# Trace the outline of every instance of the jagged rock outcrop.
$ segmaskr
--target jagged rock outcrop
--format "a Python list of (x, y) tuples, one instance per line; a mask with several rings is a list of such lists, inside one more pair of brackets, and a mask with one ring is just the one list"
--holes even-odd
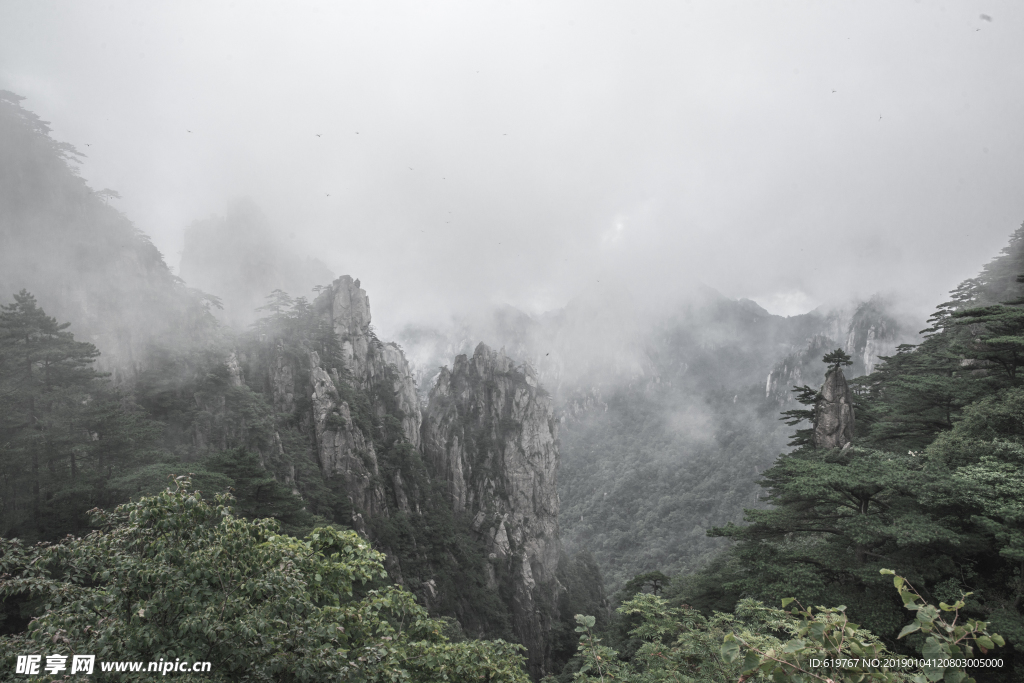
[(385, 494), (379, 483), (378, 462), (372, 441), (354, 425), (349, 405), (340, 399), (334, 380), (321, 366), (319, 356), (314, 352), (309, 353), (313, 424), (320, 467), (325, 477), (340, 477), (355, 509), (364, 511), (373, 516), (387, 513)]
[(334, 329), (340, 345), (346, 372), (361, 389), (368, 389), (377, 384), (387, 384), (394, 391), (397, 408), (402, 414), (403, 431), (407, 440), (415, 447), (419, 446), (421, 413), (413, 375), (403, 352), (397, 344), (380, 342), (372, 331), (369, 298), (358, 281), (346, 275), (337, 279), (319, 295), (315, 303), (322, 319)]
[(330, 322), (338, 337), (346, 368), (356, 380), (363, 380), (372, 374), (370, 356), (372, 333), (370, 328), (371, 318), (369, 299), (365, 291), (361, 289), (359, 281), (345, 274), (333, 282), (330, 287), (321, 293), (316, 302), (323, 307), (324, 317)]
[[(317, 353), (309, 352), (309, 388), (312, 407), (312, 423), (320, 469), (325, 478), (340, 480), (352, 504), (354, 528), (367, 536), (373, 519), (390, 516), (389, 502), (403, 512), (419, 511), (418, 502), (406, 486), (399, 468), (392, 473), (388, 485), (394, 497), (389, 496), (382, 478), (371, 430), (379, 427), (380, 421), (394, 417), (401, 421), (404, 438), (415, 449), (420, 443), (421, 410), (409, 365), (400, 347), (379, 341), (372, 331), (369, 299), (358, 280), (346, 275), (335, 280), (314, 302), (316, 312), (335, 334), (340, 350), (341, 368), (323, 362)], [(342, 383), (350, 385), (350, 389), (376, 396), (371, 402), (375, 426), (355, 424), (352, 407), (341, 396)], [(286, 362), (273, 369), (282, 390), (275, 392), (275, 405), (280, 393), (286, 406), (294, 405), (288, 387), (296, 381)], [(399, 558), (386, 547), (385, 566), (393, 580), (403, 582)]]
[(853, 397), (841, 369), (836, 367), (829, 370), (815, 405), (813, 443), (816, 448), (841, 448), (852, 442), (854, 423)]
[(417, 392), (415, 378), (401, 348), (395, 343), (387, 342), (382, 344), (379, 350), (380, 358), (390, 374), (392, 386), (395, 392), (396, 407), (400, 413), (405, 437), (414, 447), (418, 447), (420, 443), (420, 431), (422, 418), (419, 398)]
[(430, 395), (423, 423), (422, 452), (434, 476), (445, 482), (453, 511), (472, 520), (472, 528), (486, 540), (489, 550), (491, 587), (511, 596), (514, 631), (529, 650), (529, 667), (535, 678), (545, 673), (549, 660), (549, 637), (558, 588), (555, 574), (559, 556), (557, 474), (557, 426), (550, 397), (539, 387), (534, 370), (528, 365), (518, 366), (503, 353), (479, 344), (472, 357), (458, 355), (451, 370), (442, 370)]
[[(340, 520), (373, 539), (386, 556), (385, 566), (392, 581), (406, 581), (431, 609), (459, 617), (466, 629), (481, 637), (514, 637), (530, 649), (530, 669), (537, 678), (551, 670), (550, 637), (560, 595), (556, 571), (559, 560), (556, 425), (550, 396), (539, 387), (535, 371), (481, 345), (471, 359), (460, 355), (451, 371), (442, 371), (429, 404), (430, 419), (425, 421), (410, 366), (400, 346), (380, 341), (372, 330), (369, 300), (357, 280), (343, 275), (322, 292), (302, 320), (302, 334), (261, 337), (257, 356), (264, 386), (277, 414), (286, 416), (312, 434), (318, 466), (332, 491), (342, 490), (351, 503), (351, 518)], [(467, 534), (477, 534), (480, 544), (461, 545)], [(435, 483), (443, 484), (449, 495), (439, 493)], [(497, 605), (490, 596), (495, 593), (503, 597)]]

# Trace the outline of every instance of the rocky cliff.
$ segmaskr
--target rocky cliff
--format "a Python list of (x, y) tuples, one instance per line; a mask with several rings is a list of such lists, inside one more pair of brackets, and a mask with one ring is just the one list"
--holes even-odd
[[(556, 576), (560, 555), (556, 480), (558, 457), (552, 401), (532, 369), (480, 344), (473, 356), (458, 355), (452, 368), (441, 371), (423, 412), (409, 363), (399, 345), (380, 341), (372, 329), (369, 299), (357, 280), (344, 275), (325, 288), (311, 305), (294, 299), (258, 322), (255, 336), (242, 364), (268, 404), (293, 451), (307, 443), (306, 462), (316, 461), (315, 474), (288, 471), (312, 511), (365, 533), (388, 556), (385, 565), (391, 578), (411, 588), (434, 614), (456, 617), (467, 634), (477, 637), (515, 639), (529, 648), (529, 668), (536, 679), (553, 672), (552, 635), (562, 589)], [(225, 382), (240, 382), (230, 369), (239, 363), (228, 358)]]
[(551, 401), (531, 368), (516, 365), (508, 358), (481, 345), (471, 359), (460, 355), (451, 370), (440, 373), (424, 418), (410, 366), (400, 346), (379, 340), (372, 329), (369, 299), (357, 280), (344, 275), (324, 289), (312, 305), (268, 318), (261, 353), (266, 392), (278, 415), (304, 427), (313, 438), (315, 460), (327, 486), (348, 502), (341, 520), (368, 535), (388, 556), (386, 566), (392, 578), (414, 589), (433, 612), (457, 617), (468, 632), (481, 637), (515, 637), (529, 648), (531, 669), (537, 677), (550, 670), (550, 635), (558, 598), (555, 574), (559, 562), (556, 428)]
[[(787, 447), (792, 430), (778, 421), (778, 412), (796, 407), (791, 391), (793, 385), (821, 386), (821, 356), (841, 346), (855, 359), (847, 375), (865, 374), (918, 327), (881, 298), (785, 318), (771, 314), (750, 300), (734, 301), (706, 287), (674, 295), (632, 296), (624, 285), (590, 291), (560, 310), (534, 317), (507, 307), (444, 327), (412, 327), (398, 333), (421, 379), (421, 398), (441, 379), (435, 369), (457, 353), (473, 357), (473, 345), (480, 339), (519, 362), (529, 362), (553, 397), (560, 420), (560, 538), (567, 552), (592, 551), (613, 591), (637, 574), (653, 571), (692, 571), (718, 551), (720, 539), (706, 537), (707, 527), (742, 519), (744, 508), (763, 505), (756, 479)], [(457, 463), (449, 460), (450, 477), (458, 479)], [(644, 533), (636, 534), (637, 519), (644, 519)], [(455, 488), (451, 496), (469, 495)]]
[(550, 397), (538, 384), (534, 370), (528, 365), (517, 365), (502, 353), (479, 344), (472, 357), (458, 355), (451, 370), (442, 370), (430, 395), (422, 430), (423, 454), (434, 476), (445, 483), (451, 508), (458, 516), (472, 520), (472, 528), (488, 543), (488, 586), (510, 601), (514, 632), (529, 649), (529, 667), (534, 676), (550, 673), (550, 634), (559, 587), (555, 575), (559, 556), (557, 474), (557, 426)]
[(394, 406), (389, 406), (390, 400), (382, 402), (378, 417), (383, 419), (385, 408), (391, 408), (401, 414), (402, 431), (409, 443), (415, 447), (419, 445), (421, 416), (415, 381), (402, 349), (397, 344), (380, 342), (372, 330), (369, 298), (358, 280), (346, 275), (335, 280), (330, 287), (323, 290), (314, 305), (322, 320), (333, 329), (340, 344), (344, 371), (360, 389), (390, 392), (385, 398), (394, 400)]
[[(381, 342), (372, 331), (369, 298), (358, 281), (346, 275), (337, 279), (318, 296), (312, 307), (317, 329), (323, 332), (301, 358), (307, 362), (297, 362), (295, 353), (287, 353), (282, 345), (273, 356), (268, 370), (273, 404), (280, 412), (290, 412), (296, 404), (296, 392), (305, 392), (309, 400), (309, 421), (322, 477), (338, 483), (351, 504), (352, 524), (361, 531), (367, 531), (366, 520), (389, 516), (394, 508), (408, 511), (410, 507), (400, 469), (393, 469), (386, 484), (381, 476), (380, 449), (402, 440), (414, 449), (419, 446), (421, 416), (419, 403), (409, 366), (401, 349), (395, 344)], [(390, 434), (387, 425), (398, 423), (400, 434)], [(398, 566), (393, 556), (389, 569), (395, 575)], [(299, 376), (308, 377), (308, 384), (297, 380)]]
[(364, 513), (372, 516), (387, 515), (388, 509), (385, 493), (379, 482), (379, 467), (373, 441), (354, 424), (349, 404), (341, 399), (335, 379), (322, 368), (317, 352), (309, 352), (313, 433), (315, 437), (320, 468), (325, 478), (339, 478), (357, 515)]

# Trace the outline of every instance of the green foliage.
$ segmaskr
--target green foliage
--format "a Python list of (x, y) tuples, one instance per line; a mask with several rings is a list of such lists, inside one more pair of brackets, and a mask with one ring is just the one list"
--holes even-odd
[(735, 550), (743, 565), (757, 570), (733, 578), (732, 589), (767, 601), (779, 595), (797, 595), (803, 600), (820, 604), (836, 600), (847, 602), (861, 621), (883, 635), (898, 627), (899, 606), (878, 591), (877, 570), (886, 563), (895, 563), (915, 576), (938, 577), (953, 567), (941, 551), (962, 544), (964, 536), (944, 520), (929, 517), (924, 494), (933, 496), (951, 488), (925, 469), (925, 459), (911, 454), (902, 455), (849, 447), (841, 452), (806, 449), (783, 457), (763, 476), (762, 485), (769, 489), (767, 499), (773, 506), (766, 510), (746, 510), (746, 526), (728, 525), (708, 532), (741, 541)]
[[(610, 591), (617, 591), (635, 575), (657, 570), (669, 574), (696, 569), (712, 559), (726, 544), (705, 534), (708, 527), (726, 520), (741, 521), (738, 511), (756, 500), (755, 471), (767, 469), (787, 440), (784, 431), (774, 425), (771, 414), (758, 419), (750, 393), (741, 394), (734, 403), (735, 392), (714, 392), (706, 403), (688, 404), (675, 380), (664, 376), (658, 384), (619, 390), (604, 398), (608, 408), (562, 423), (559, 434), (562, 471), (573, 470), (572, 478), (560, 478), (560, 527), (573, 546), (594, 554)], [(673, 423), (678, 415), (685, 425), (692, 418), (694, 429), (682, 428)]]
[[(572, 681), (585, 681), (596, 680), (602, 681), (624, 680), (626, 666), (618, 658), (616, 652), (610, 648), (600, 645), (601, 639), (594, 634), (595, 617), (577, 614), (575, 618), (577, 624), (575, 631), (580, 634), (578, 651), (579, 665), (577, 670), (573, 677)], [(595, 675), (588, 677), (588, 672)]]
[(795, 632), (796, 627), (791, 617), (781, 610), (769, 608), (754, 600), (741, 600), (733, 613), (716, 612), (708, 616), (686, 605), (674, 606), (666, 599), (651, 593), (640, 593), (621, 605), (617, 612), (633, 624), (629, 635), (638, 645), (627, 661), (611, 648), (603, 646), (595, 634), (593, 617), (577, 615), (579, 638), (578, 653), (569, 668), (574, 669), (574, 681), (627, 681), (635, 683), (655, 683), (666, 681), (725, 683), (740, 679), (743, 663), (732, 658), (728, 649), (723, 653), (723, 639), (740, 637), (751, 646), (764, 650), (778, 649), (783, 645), (779, 635)]
[[(767, 599), (793, 594), (806, 604), (846, 603), (845, 612), (877, 633), (896, 651), (912, 652), (926, 646), (925, 621), (958, 640), (960, 649), (972, 628), (997, 627), (1009, 647), (998, 649), (1009, 665), (1003, 672), (986, 672), (988, 680), (1005, 680), (1021, 671), (1015, 652), (1024, 649), (1024, 516), (1022, 506), (1024, 455), (1024, 389), (1018, 381), (1024, 325), (1020, 307), (1024, 304), (1024, 226), (1012, 237), (1010, 246), (978, 278), (964, 282), (937, 311), (922, 345), (901, 347), (871, 375), (852, 382), (857, 396), (857, 432), (854, 446), (838, 451), (815, 450), (806, 442), (766, 471), (762, 483), (768, 490), (769, 510), (747, 510), (747, 526), (726, 525), (710, 532), (739, 541), (728, 555), (702, 575), (673, 581), (674, 596), (706, 605), (743, 594)], [(886, 566), (912, 578), (924, 597), (941, 607), (918, 610), (922, 626), (899, 635), (901, 606), (879, 582), (877, 572)], [(959, 604), (960, 621), (943, 626), (931, 618), (946, 604)], [(936, 674), (956, 681), (961, 674), (921, 672), (927, 679)], [(809, 417), (793, 410), (790, 425)]]
[(99, 353), (92, 344), (75, 341), (67, 323), (60, 324), (39, 308), (33, 296), (24, 290), (15, 296), (15, 302), (0, 308), (0, 472), (0, 534), (42, 538), (86, 528), (85, 511), (96, 505), (108, 505), (118, 500), (105, 486), (111, 476), (149, 456), (158, 431), (128, 396), (118, 395), (92, 366)]
[(829, 371), (837, 370), (845, 366), (849, 366), (853, 364), (850, 356), (841, 348), (837, 348), (823, 357), (822, 360), (825, 364), (830, 366)]
[(885, 359), (884, 364), (872, 375), (854, 380), (850, 385), (859, 398), (857, 405), (857, 438), (860, 443), (887, 450), (902, 451), (924, 449), (939, 433), (951, 429), (966, 405), (983, 397), (988, 389), (979, 377), (973, 376), (974, 369), (965, 369), (958, 354), (950, 348), (945, 337), (932, 336), (916, 347), (901, 346), (897, 355)]
[[(803, 422), (813, 423), (815, 415), (815, 408), (820, 392), (806, 385), (791, 387), (796, 401), (807, 408), (783, 411), (780, 418), (787, 426), (795, 426)], [(790, 446), (801, 447), (813, 445), (813, 428), (797, 429), (788, 445)]]
[(319, 527), (302, 540), (281, 534), (274, 520), (245, 520), (232, 515), (223, 496), (210, 503), (191, 490), (187, 480), (179, 477), (176, 488), (96, 516), (102, 529), (52, 545), (27, 546), (16, 540), (2, 540), (0, 591), (5, 596), (28, 594), (37, 597), (41, 611), (24, 632), (2, 638), (2, 674), (7, 681), (14, 669), (14, 653), (91, 653), (101, 660), (154, 661), (162, 657), (212, 662), (212, 673), (183, 680), (374, 681), (416, 681), (461, 680), (526, 681), (518, 647), (501, 642), (447, 642), (443, 623), (429, 619), (412, 595), (397, 587), (361, 591), (358, 586), (383, 578), (382, 556), (354, 533)]
[(594, 614), (597, 631), (607, 630), (611, 616), (609, 604), (604, 593), (603, 580), (595, 558), (588, 552), (580, 552), (571, 557), (563, 553), (558, 561), (557, 578), (564, 590), (560, 592), (557, 613), (561, 617), (552, 627), (551, 639), (552, 643), (551, 651), (554, 670), (560, 670), (570, 660), (577, 650), (577, 639), (574, 622), (569, 619), (576, 614)]
[[(286, 317), (290, 310), (294, 308), (295, 300), (289, 295), (281, 289), (275, 289), (266, 297), (267, 303), (256, 310), (261, 311), (266, 311), (270, 313), (270, 321), (277, 322)], [(264, 319), (260, 322), (265, 325), (268, 319)]]
[(673, 607), (662, 597), (642, 592), (623, 604), (617, 611), (635, 618), (636, 625), (629, 634), (644, 643), (627, 662), (606, 646), (594, 635), (595, 617), (577, 615), (579, 642), (574, 681), (619, 681), (639, 683), (678, 681), (717, 683), (749, 679), (799, 683), (864, 683), (870, 681), (927, 683), (940, 680), (962, 683), (974, 683), (957, 661), (987, 653), (1006, 644), (1001, 636), (988, 631), (988, 623), (960, 616), (966, 594), (952, 604), (929, 605), (907, 580), (884, 568), (881, 575), (893, 575), (894, 584), (906, 609), (915, 613), (915, 619), (901, 630), (900, 638), (920, 631), (924, 636), (920, 669), (910, 658), (894, 656), (874, 634), (849, 620), (845, 606), (804, 608), (792, 598), (782, 600), (783, 609), (770, 608), (752, 599), (741, 600), (733, 615), (716, 612), (708, 617), (685, 605)]
[(669, 582), (669, 578), (659, 570), (638, 575), (625, 584), (621, 592), (625, 597), (630, 598), (639, 593), (645, 593), (649, 592), (655, 595), (659, 595), (664, 589), (665, 585)]
[(974, 366), (999, 370), (1005, 374), (1005, 379), (1011, 383), (1016, 381), (1018, 368), (1024, 363), (1024, 311), (1016, 305), (997, 304), (989, 306), (964, 309), (953, 312), (949, 323), (963, 329), (963, 334), (959, 334), (953, 347)]
[[(743, 676), (748, 677), (758, 673), (779, 681), (808, 681), (812, 680), (857, 683), (864, 681), (911, 681), (918, 683), (942, 680), (954, 683), (975, 683), (964, 667), (955, 663), (975, 656), (975, 647), (982, 655), (1006, 643), (1000, 635), (988, 633), (986, 622), (969, 619), (959, 622), (959, 612), (965, 605), (966, 593), (953, 604), (940, 603), (938, 608), (930, 604), (902, 577), (887, 569), (881, 569), (880, 574), (890, 575), (906, 609), (916, 613), (915, 620), (903, 628), (898, 637), (902, 638), (919, 631), (927, 635), (921, 653), (922, 662), (919, 666), (887, 667), (884, 662), (896, 660), (872, 634), (849, 622), (844, 607), (817, 609), (797, 607), (790, 611), (794, 628), (788, 629), (792, 638), (781, 647), (766, 650), (731, 634), (723, 640), (722, 654), (728, 661), (737, 661), (745, 648), (747, 653), (743, 663)], [(782, 601), (784, 607), (795, 600), (789, 598)]]
[(940, 433), (952, 429), (966, 406), (1017, 383), (1017, 371), (1024, 359), (1024, 283), (1018, 277), (1024, 270), (1024, 229), (1024, 225), (1012, 235), (1002, 254), (986, 266), (980, 276), (966, 281), (953, 291), (951, 300), (940, 305), (931, 318), (925, 341), (917, 346), (903, 346), (874, 373), (854, 383), (862, 399), (858, 408), (858, 436), (876, 446), (895, 450), (922, 449)]
[(264, 467), (256, 455), (241, 447), (225, 453), (216, 455), (206, 460), (204, 464), (209, 471), (225, 475), (231, 482), (231, 491), (234, 498), (233, 509), (236, 514), (250, 519), (263, 518), (273, 518), (279, 522), (283, 531), (290, 534), (309, 532), (313, 524), (312, 515), (304, 509), (303, 500), (282, 484)]
[(455, 518), (443, 497), (437, 492), (420, 501), (422, 514), (408, 514), (397, 510), (388, 516), (370, 519), (374, 540), (400, 562), (405, 584), (423, 598), (432, 613), (456, 618), (462, 627), (473, 633), (485, 633), (488, 637), (513, 638), (510, 609), (500, 593), (488, 587), (486, 568), (486, 549), (481, 539), (469, 528), (469, 520)]
[[(157, 495), (167, 488), (168, 479), (182, 472), (183, 464), (175, 459), (169, 459), (163, 462), (155, 462), (130, 469), (122, 474), (111, 479), (107, 483), (108, 489), (122, 500), (136, 500), (142, 497)], [(198, 492), (210, 496), (225, 492), (234, 484), (233, 480), (221, 473), (211, 472), (201, 463), (191, 463), (188, 469), (193, 488)]]

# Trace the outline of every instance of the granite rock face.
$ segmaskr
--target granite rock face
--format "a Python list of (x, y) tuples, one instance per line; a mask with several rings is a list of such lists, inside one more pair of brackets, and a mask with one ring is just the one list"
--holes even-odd
[(349, 405), (341, 400), (333, 378), (321, 367), (319, 356), (314, 352), (310, 352), (310, 372), (313, 426), (321, 472), (328, 478), (341, 477), (354, 509), (360, 509), (373, 516), (384, 515), (388, 513), (385, 494), (379, 483), (378, 463), (372, 440), (362, 433), (353, 422)]
[[(358, 280), (343, 275), (315, 299), (312, 310), (319, 332), (298, 353), (281, 345), (266, 349), (266, 373), (276, 413), (304, 412), (294, 417), (311, 430), (321, 474), (346, 493), (352, 505), (351, 526), (372, 538), (386, 517), (401, 526), (409, 518), (426, 519), (440, 503), (447, 519), (477, 535), (483, 557), (459, 566), (460, 576), (485, 581), (488, 591), (501, 595), (501, 616), (473, 605), (464, 613), (469, 627), (484, 633), (491, 629), (506, 629), (510, 619), (512, 634), (529, 649), (529, 668), (535, 679), (551, 672), (550, 637), (561, 592), (556, 573), (559, 557), (557, 474), (557, 427), (551, 398), (539, 385), (536, 372), (481, 344), (472, 356), (458, 355), (451, 370), (441, 370), (424, 412), (410, 365), (399, 345), (379, 341), (372, 328), (369, 301)], [(384, 564), (392, 580), (404, 582), (402, 564), (409, 568), (408, 579), (428, 605), (437, 599), (460, 605), (443, 573), (453, 559), (452, 555), (430, 555), (450, 539), (433, 539), (430, 529), (404, 546), (391, 548), (383, 538), (376, 539), (388, 558)], [(433, 493), (438, 482), (447, 495)], [(402, 527), (412, 532), (418, 523)]]
[(358, 281), (346, 275), (335, 280), (316, 300), (315, 305), (322, 319), (334, 330), (340, 344), (346, 373), (358, 387), (365, 390), (376, 386), (384, 386), (394, 392), (398, 410), (402, 413), (403, 431), (408, 442), (415, 447), (419, 447), (421, 415), (415, 382), (405, 355), (397, 344), (380, 342), (372, 331), (369, 298)]
[(853, 395), (840, 368), (831, 368), (827, 374), (815, 405), (813, 443), (816, 448), (842, 448), (852, 442), (854, 423)]
[(371, 318), (369, 300), (365, 291), (361, 289), (359, 281), (345, 275), (334, 281), (329, 288), (325, 289), (316, 300), (323, 318), (330, 323), (338, 337), (347, 369), (356, 380), (364, 380), (372, 374), (371, 363), (372, 333), (370, 329)]
[(472, 520), (472, 528), (484, 539), (489, 549), (489, 585), (510, 597), (514, 632), (529, 649), (528, 665), (535, 678), (549, 672), (548, 638), (554, 616), (546, 605), (556, 605), (559, 587), (555, 577), (559, 554), (557, 475), (557, 426), (550, 397), (539, 387), (534, 370), (528, 365), (518, 366), (503, 354), (480, 344), (472, 356), (458, 355), (451, 370), (442, 370), (430, 395), (423, 423), (422, 451), (433, 476), (445, 483), (453, 512)]
[[(341, 480), (354, 509), (353, 525), (365, 534), (367, 521), (390, 515), (394, 506), (407, 513), (419, 509), (417, 501), (412, 501), (398, 469), (391, 476), (392, 497), (388, 495), (381, 478), (378, 455), (375, 450), (371, 427), (363, 423), (362, 429), (353, 419), (352, 408), (340, 395), (343, 382), (358, 391), (374, 394), (384, 399), (373, 403), (375, 427), (388, 418), (399, 418), (405, 440), (415, 449), (420, 443), (421, 410), (409, 365), (399, 346), (378, 340), (372, 329), (369, 299), (359, 282), (347, 275), (336, 279), (313, 303), (319, 319), (333, 331), (340, 349), (340, 367), (331, 367), (315, 352), (309, 352), (309, 387), (312, 409), (312, 423), (320, 469), (326, 478)], [(278, 373), (282, 380), (280, 394), (288, 397), (287, 387), (293, 376), (283, 367)], [(389, 553), (388, 570), (393, 579), (402, 581), (396, 558)]]

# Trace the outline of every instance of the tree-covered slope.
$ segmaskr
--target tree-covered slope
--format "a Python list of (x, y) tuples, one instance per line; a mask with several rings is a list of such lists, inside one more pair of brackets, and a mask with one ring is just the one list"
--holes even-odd
[(0, 94), (0, 291), (6, 298), (24, 288), (32, 293), (43, 308), (59, 320), (73, 321), (79, 336), (91, 340), (103, 353), (102, 366), (115, 374), (115, 380), (130, 380), (148, 363), (151, 347), (186, 348), (206, 342), (211, 334), (208, 306), (215, 301), (187, 287), (170, 272), (157, 248), (122, 214), (114, 208), (117, 192), (89, 188), (74, 169), (81, 154), (68, 144), (52, 140), (47, 124), (20, 106), (20, 97), (4, 90)]
[[(845, 604), (851, 617), (881, 636), (893, 648), (919, 653), (926, 636), (917, 633), (897, 643), (903, 608), (878, 570), (891, 569), (907, 577), (928, 600), (950, 602), (967, 592), (963, 615), (987, 621), (1007, 639), (997, 654), (1008, 663), (1004, 671), (986, 673), (986, 680), (1009, 680), (1020, 672), (1024, 643), (1022, 510), (1024, 506), (1020, 417), (1022, 386), (1017, 374), (1023, 359), (1024, 225), (979, 276), (956, 289), (952, 300), (939, 306), (925, 340), (917, 346), (904, 345), (872, 374), (853, 380), (850, 398), (857, 408), (854, 434), (824, 444), (818, 437), (829, 391), (800, 391), (802, 400), (815, 406), (802, 414), (815, 429), (797, 438), (797, 450), (781, 456), (761, 478), (769, 508), (746, 510), (745, 524), (720, 526), (709, 533), (734, 539), (736, 545), (703, 572), (677, 579), (675, 597), (691, 604), (721, 606), (744, 596), (768, 600), (791, 595), (805, 604)], [(841, 372), (833, 361), (828, 377)]]

